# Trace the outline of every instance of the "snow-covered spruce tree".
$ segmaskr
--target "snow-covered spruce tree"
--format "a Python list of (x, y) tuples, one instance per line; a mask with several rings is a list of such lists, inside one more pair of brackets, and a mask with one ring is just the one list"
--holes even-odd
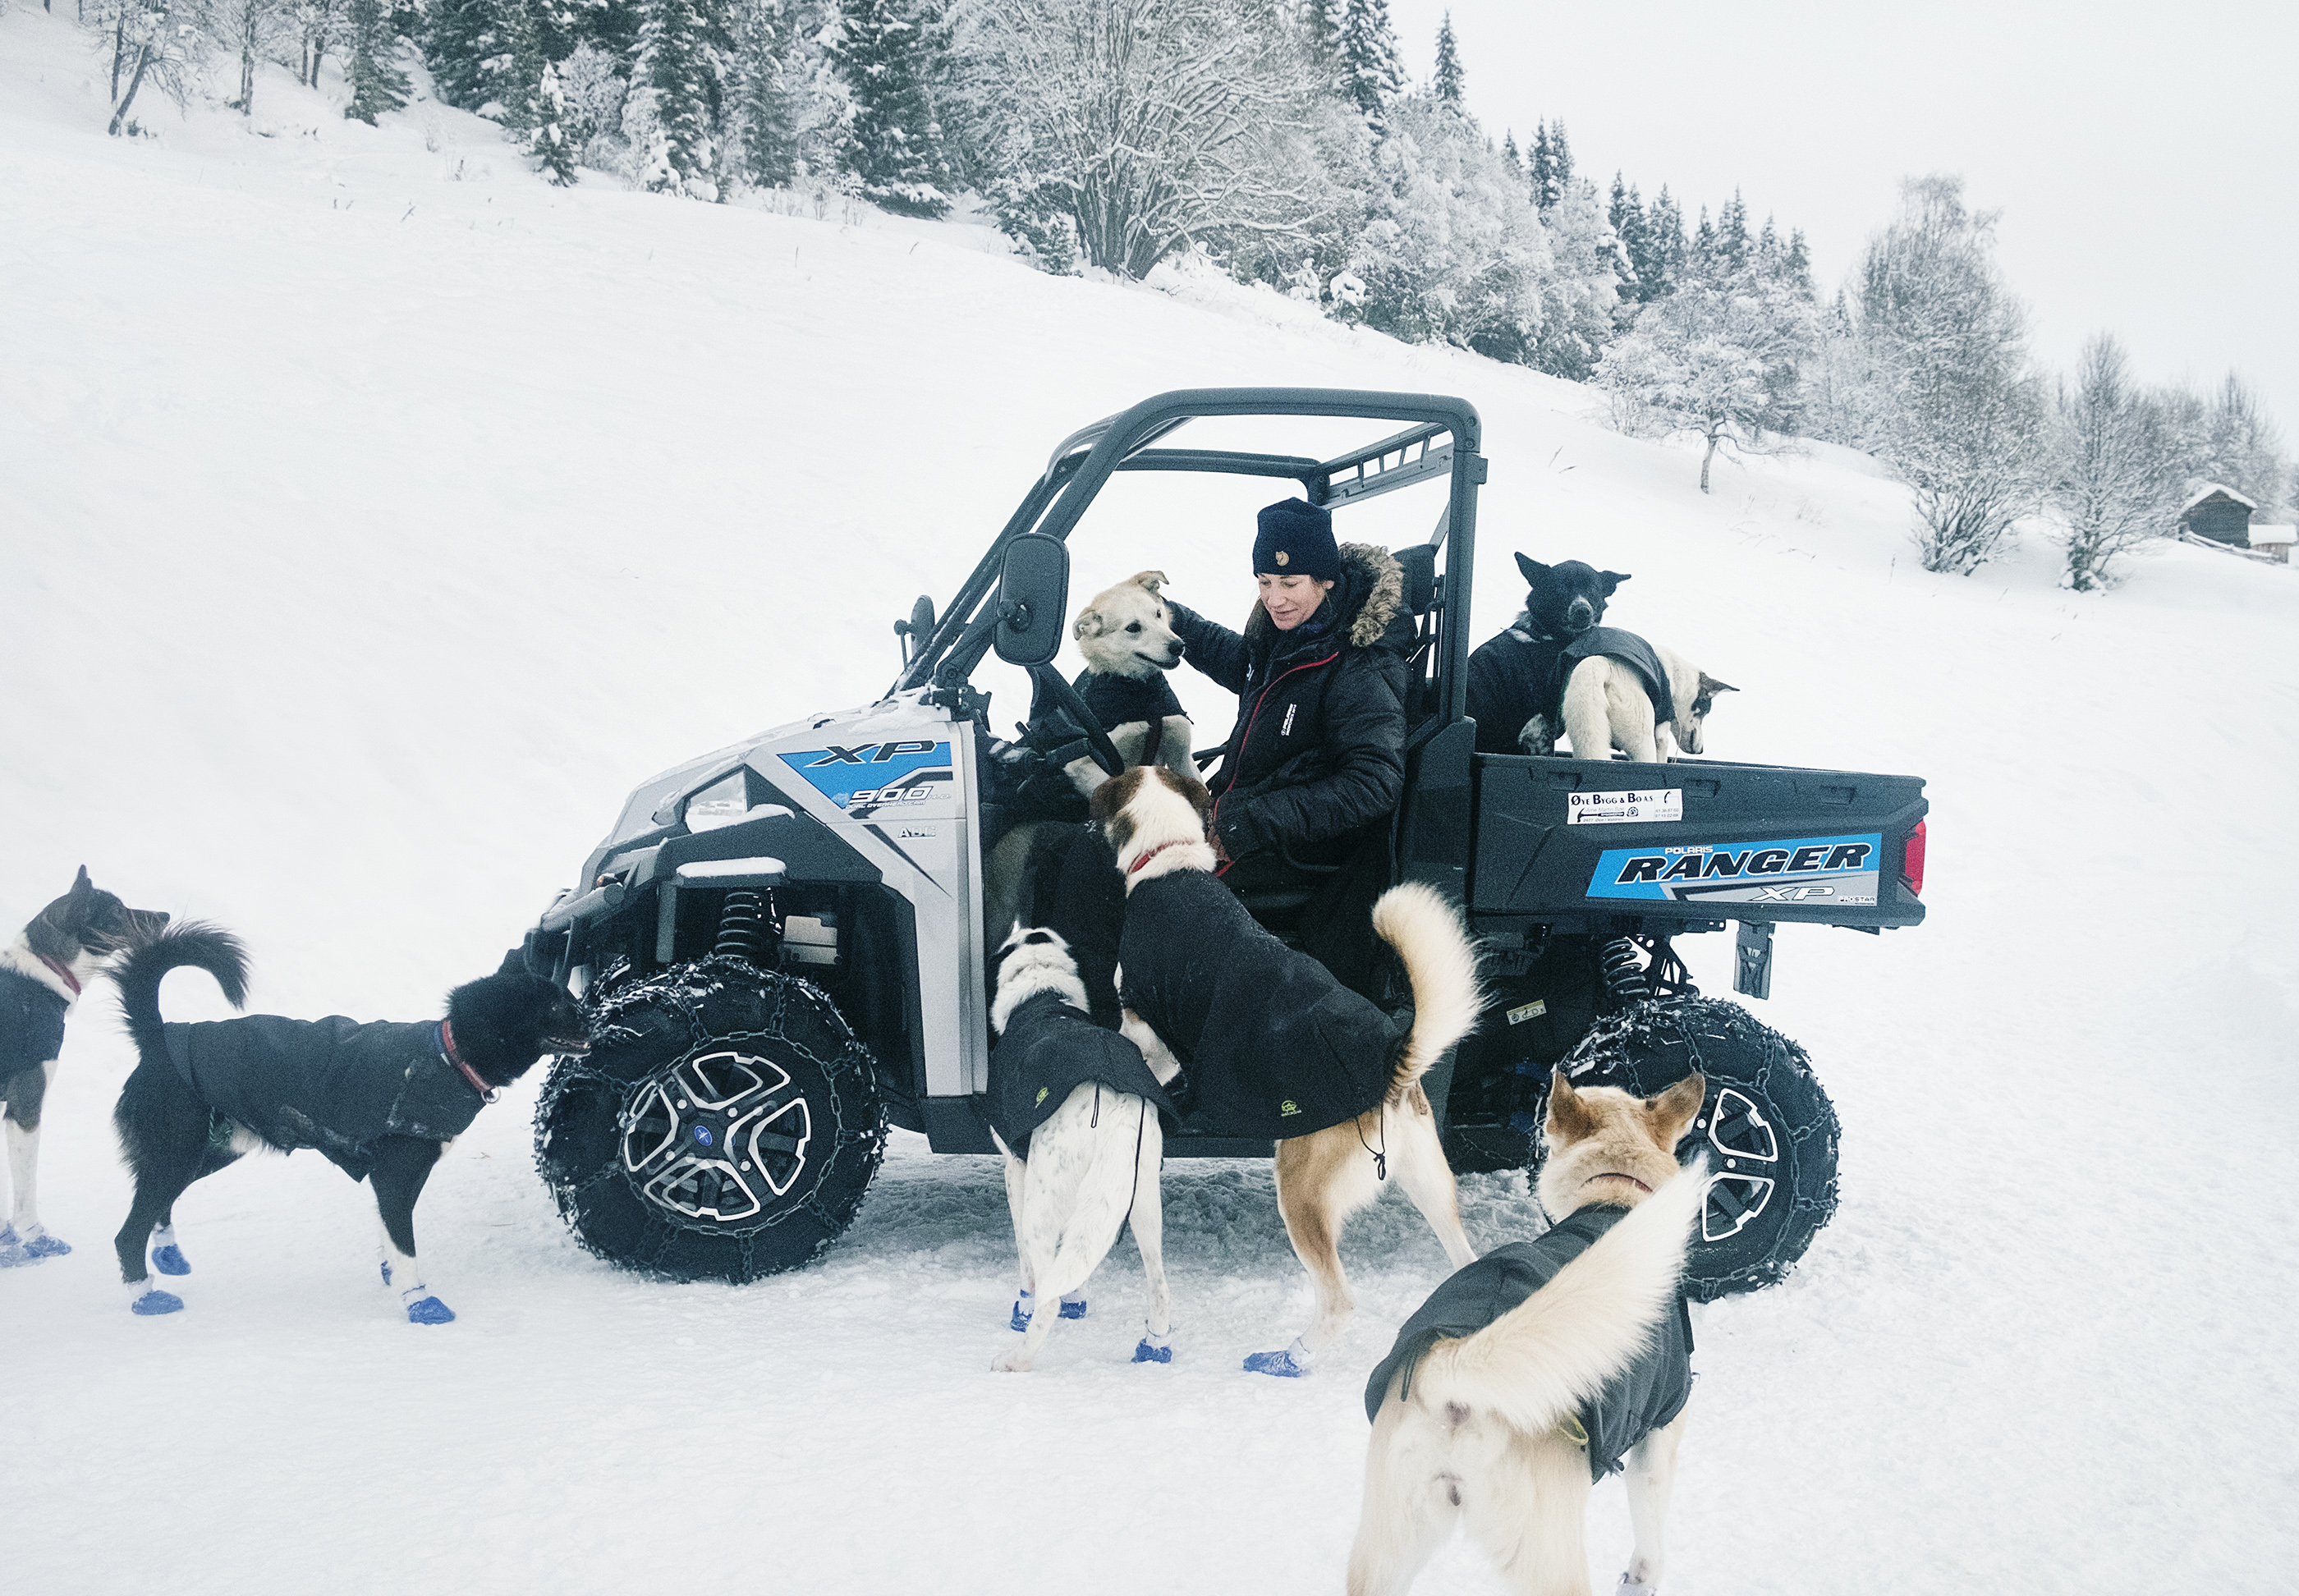
[(474, 112), (490, 103), (509, 106), (519, 96), (512, 86), (514, 61), (519, 48), (527, 0), (428, 0), (421, 44), (438, 98), (451, 105)]
[(1529, 362), (1545, 323), (1544, 293), (1557, 273), (1548, 240), (1524, 188), (1473, 121), (1424, 95), (1411, 95), (1390, 105), (1388, 129), (1374, 151), (1374, 187), (1367, 200), (1366, 220), (1348, 263), (1355, 303), (1338, 307), (1337, 314), (1410, 341), (1447, 343), (1506, 361)]
[(1314, 86), (1303, 50), (1263, 0), (983, 0), (964, 37), (965, 94), (981, 167), (996, 174), (987, 195), (1006, 231), (1044, 253), (1069, 238), (1089, 265), (1137, 279), (1193, 238), (1306, 242), (1321, 181), (1307, 167)]
[(1407, 79), (1386, 0), (1344, 0), (1340, 29), (1340, 91), (1377, 132), (1385, 130), (1388, 107), (1406, 91)]
[(348, 30), (346, 79), (351, 94), (344, 116), (374, 125), (381, 113), (403, 108), (410, 90), (409, 79), (394, 64), (401, 40), (391, 27), (386, 0), (349, 0), (346, 14)]
[(115, 137), (131, 129), (131, 111), (140, 93), (155, 88), (181, 106), (188, 96), (207, 57), (210, 32), (203, 0), (100, 0), (83, 8), (79, 20), (93, 44), (109, 60), (111, 113), (106, 131)]
[(1440, 102), (1458, 110), (1463, 108), (1465, 77), (1448, 11), (1444, 13), (1437, 40), (1435, 62), (1432, 80), (1432, 91)]
[(729, 172), (754, 188), (786, 186), (795, 178), (798, 162), (798, 89), (794, 80), (795, 19), (791, 13), (791, 0), (733, 0), (731, 24), (732, 49), (726, 104), (726, 165)]
[(840, 163), (856, 180), (862, 196), (884, 209), (903, 215), (937, 218), (949, 211), (952, 173), (932, 90), (947, 46), (945, 30), (932, 0), (837, 0), (835, 31), (826, 42), (826, 55), (849, 102), (842, 130)]
[(1767, 278), (1752, 265), (1717, 276), (1690, 275), (1672, 293), (1641, 307), (1629, 331), (1606, 348), (1594, 378), (1611, 395), (1614, 425), (1631, 433), (1662, 433), (1689, 428), (1705, 439), (1699, 487), (1710, 492), (1711, 464), (1721, 445), (1744, 452), (1764, 452), (1770, 435), (1791, 431), (1797, 421), (1800, 367), (1809, 358), (1816, 330), (1813, 308), (1780, 280)]
[[(2042, 485), (2046, 409), (2040, 384), (2027, 370), (2023, 310), (2002, 283), (1992, 255), (1994, 213), (1968, 211), (1958, 177), (1937, 175), (1904, 183), (1901, 212), (1868, 246), (1855, 272), (1850, 303), (1858, 352), (1838, 361), (1877, 391), (1843, 395), (1824, 435), (1877, 454), (1914, 493), (1919, 520), (1916, 540), (1925, 569), (1967, 574), (1994, 556), (2010, 536), (2013, 521), (2034, 505)], [(1856, 434), (1840, 430), (1847, 420), (1863, 423)]]
[(720, 172), (715, 130), (719, 123), (719, 17), (710, 0), (641, 0), (641, 23), (622, 122), (635, 179), (643, 188), (710, 201), (718, 198)]
[(2112, 336), (2100, 335), (2085, 346), (2073, 385), (2059, 393), (2054, 420), (2050, 497), (2061, 522), (2067, 585), (2079, 593), (2113, 586), (2120, 578), (2113, 561), (2141, 544), (2165, 536), (2172, 528), (2179, 504), (2181, 478), (2160, 406), (2132, 382), (2124, 352)]

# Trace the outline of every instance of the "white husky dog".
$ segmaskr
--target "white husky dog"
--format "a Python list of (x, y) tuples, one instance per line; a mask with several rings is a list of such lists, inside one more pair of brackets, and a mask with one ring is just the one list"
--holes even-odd
[[(1072, 633), (1091, 674), (1079, 686), (1082, 698), (1101, 723), (1127, 766), (1157, 762), (1184, 775), (1195, 775), (1191, 747), (1193, 725), (1174, 699), (1164, 677), (1182, 661), (1184, 644), (1172, 628), (1169, 609), (1158, 594), (1168, 579), (1162, 571), (1144, 569), (1096, 595), (1076, 618)], [(1108, 776), (1089, 756), (1074, 761), (1065, 768), (1080, 792), (1088, 796)]]
[(1559, 1223), (1535, 1241), (1498, 1249), (1449, 1279), (1407, 1324), (1366, 1388), (1373, 1421), (1361, 1520), (1348, 1567), (1349, 1596), (1397, 1596), (1459, 1525), (1501, 1567), (1510, 1588), (1547, 1596), (1588, 1596), (1583, 1519), (1593, 1477), (1624, 1461), (1635, 1545), (1619, 1596), (1654, 1596), (1664, 1567), (1663, 1533), (1690, 1389), (1689, 1325), (1679, 1293), (1685, 1251), (1707, 1185), (1703, 1160), (1680, 1171), (1672, 1150), (1701, 1110), (1706, 1083), (1697, 1074), (1646, 1100), (1607, 1086), (1576, 1090), (1559, 1070), (1553, 1078), (1539, 1199)]
[(1171, 1361), (1170, 1297), (1162, 1262), (1161, 1108), (1171, 1108), (1134, 1043), (1092, 1024), (1075, 963), (1060, 935), (1042, 927), (1017, 927), (1004, 944), (992, 1020), (1001, 1039), (992, 1059), (992, 1133), (1002, 1154), (1019, 1263), (1019, 1291), (1012, 1325), (1025, 1333), (1021, 1344), (994, 1361), (1000, 1371), (1030, 1370), (1058, 1318), (1083, 1316), (1084, 1284), (1130, 1220), (1149, 1284), (1144, 1333), (1132, 1357), (1134, 1363)]
[[(1607, 759), (1615, 746), (1639, 762), (1659, 762), (1671, 755), (1660, 744), (1653, 699), (1637, 671), (1606, 654), (1581, 660), (1566, 680), (1561, 715), (1576, 759)], [(1653, 649), (1666, 672), (1674, 713), (1667, 727), (1676, 751), (1697, 757), (1703, 752), (1703, 727), (1716, 694), (1739, 690), (1713, 677), (1671, 650), (1654, 644)]]

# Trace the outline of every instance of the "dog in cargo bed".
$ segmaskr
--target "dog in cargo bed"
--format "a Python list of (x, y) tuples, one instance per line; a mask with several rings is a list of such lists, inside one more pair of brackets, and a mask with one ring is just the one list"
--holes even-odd
[(114, 1118), (136, 1193), (115, 1244), (132, 1311), (143, 1317), (180, 1310), (183, 1299), (154, 1284), (146, 1263), (146, 1244), (163, 1274), (189, 1273), (172, 1230), (172, 1204), (189, 1185), (252, 1151), (315, 1148), (354, 1179), (370, 1182), (381, 1221), (380, 1273), (386, 1287), (396, 1287), (411, 1323), (442, 1324), (456, 1317), (421, 1281), (411, 1221), (413, 1208), (443, 1149), (544, 1053), (586, 1051), (587, 1028), (575, 1001), (558, 985), (528, 973), (517, 949), (494, 974), (454, 988), (444, 1020), (359, 1023), (337, 1015), (312, 1022), (265, 1015), (192, 1025), (163, 1022), (157, 1000), (163, 976), (179, 967), (207, 971), (236, 1009), (245, 1003), (247, 961), (237, 937), (196, 921), (167, 929), (130, 951), (112, 972), (138, 1060), (124, 1085)]
[(1205, 830), (1211, 798), (1203, 784), (1160, 766), (1133, 768), (1098, 788), (1091, 804), (1125, 880), (1118, 987), (1124, 1027), (1161, 1080), (1172, 1078), (1169, 1059), (1189, 1072), (1196, 1110), (1219, 1134), (1275, 1138), (1276, 1194), (1290, 1239), (1316, 1287), (1316, 1316), (1287, 1349), (1250, 1355), (1248, 1371), (1286, 1376), (1304, 1376), (1353, 1309), (1337, 1246), (1347, 1217), (1374, 1200), (1392, 1171), (1457, 1268), (1475, 1258), (1459, 1221), (1457, 1190), (1420, 1077), (1473, 1027), (1482, 1004), (1474, 952), (1455, 909), (1430, 886), (1414, 882), (1390, 888), (1372, 906), (1372, 929), (1400, 956), (1413, 993), (1414, 1014), (1402, 1027), (1311, 958), (1266, 932), (1215, 876), (1216, 856)]

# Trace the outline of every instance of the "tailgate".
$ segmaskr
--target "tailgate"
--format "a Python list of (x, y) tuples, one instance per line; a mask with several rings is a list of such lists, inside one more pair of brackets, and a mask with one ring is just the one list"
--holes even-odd
[(1656, 764), (1478, 754), (1475, 763), (1474, 839), (1468, 899), (1473, 914), (1537, 917), (1560, 931), (1633, 929), (1659, 933), (1725, 920), (1824, 924), (1871, 930), (1916, 925), (1924, 907), (1905, 879), (1908, 841), (1928, 810), (1921, 777), (1689, 761)]

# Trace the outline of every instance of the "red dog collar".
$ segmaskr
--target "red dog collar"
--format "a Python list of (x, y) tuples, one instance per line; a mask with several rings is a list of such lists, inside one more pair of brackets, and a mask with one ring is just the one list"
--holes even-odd
[(1162, 844), (1146, 852), (1127, 869), (1128, 875), (1137, 872), (1159, 853), (1172, 847), (1188, 845), (1190, 839), (1181, 839)]
[(69, 985), (74, 997), (81, 993), (82, 985), (68, 966), (44, 953), (36, 953), (37, 958)]
[(443, 1018), (439, 1027), (439, 1037), (442, 1054), (460, 1073), (486, 1102), (492, 1103), (499, 1099), (499, 1089), (491, 1086), (461, 1059), (456, 1049), (450, 1023)]

